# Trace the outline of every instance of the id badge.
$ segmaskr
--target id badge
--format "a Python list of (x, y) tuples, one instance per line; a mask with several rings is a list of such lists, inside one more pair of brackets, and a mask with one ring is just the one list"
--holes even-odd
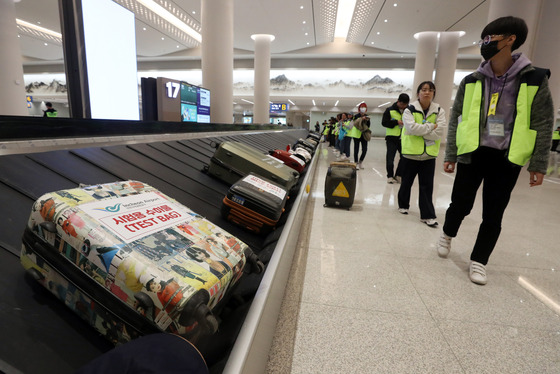
[(504, 122), (502, 118), (498, 117), (492, 117), (487, 119), (488, 130), (488, 134), (491, 136), (504, 137), (505, 135), (505, 131)]

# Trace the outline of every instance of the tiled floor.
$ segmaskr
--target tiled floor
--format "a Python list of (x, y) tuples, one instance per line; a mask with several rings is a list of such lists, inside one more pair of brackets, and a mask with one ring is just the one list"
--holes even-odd
[(449, 201), (454, 175), (443, 174), (440, 155), (436, 169), (434, 197), (440, 228), (430, 228), (419, 221), (417, 181), (413, 189), (410, 213), (406, 216), (397, 213), (396, 198), (399, 186), (387, 184), (385, 176), (385, 144), (383, 139), (373, 139), (369, 144), (369, 152), (364, 163), (366, 170), (359, 170), (356, 200), (350, 211), (324, 207), (324, 178), (329, 162), (335, 160), (331, 150), (323, 143), (319, 152), (318, 168), (312, 188), (313, 194), (300, 242), (270, 356), (266, 373), (560, 373), (560, 180), (556, 169), (540, 187), (529, 188), (529, 173), (523, 169), (504, 218), (501, 237), (487, 267), (488, 285), (478, 286), (469, 281), (467, 271), (469, 257), (481, 218), (480, 195), (472, 212), (464, 221), (447, 260), (437, 257), (435, 246)]

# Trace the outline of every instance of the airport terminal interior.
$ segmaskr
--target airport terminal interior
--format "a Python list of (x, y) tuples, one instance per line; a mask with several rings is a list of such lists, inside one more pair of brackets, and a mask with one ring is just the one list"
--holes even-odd
[[(420, 220), (418, 179), (413, 183), (408, 214), (398, 212), (399, 181), (387, 178), (385, 129), (381, 124), (383, 113), (405, 92), (415, 101), (417, 84), (425, 79), (437, 83), (435, 99), (448, 116), (461, 80), (479, 67), (481, 30), (492, 19), (510, 14), (525, 18), (529, 27), (529, 39), (520, 50), (537, 65), (551, 69), (549, 83), (554, 105), (554, 130), (560, 127), (560, 53), (556, 15), (560, 10), (558, 0), (287, 0), (0, 0), (0, 31), (11, 37), (0, 39), (0, 48), (22, 58), (0, 57), (0, 87), (0, 107), (0, 332), (0, 374), (71, 373), (114, 350), (106, 335), (115, 328), (96, 331), (39, 284), (21, 264), (22, 235), (35, 202), (48, 192), (118, 181), (139, 181), (153, 186), (249, 245), (266, 266), (262, 273), (244, 274), (216, 310), (218, 331), (195, 342), (211, 374), (404, 373), (560, 373), (560, 257), (558, 253), (560, 214), (560, 148), (550, 151), (547, 170), (542, 185), (531, 187), (528, 166), (523, 167), (504, 215), (499, 239), (486, 267), (487, 285), (474, 284), (469, 278), (470, 257), (482, 219), (482, 187), (478, 191), (472, 212), (464, 219), (447, 258), (438, 257), (437, 249), (456, 174), (444, 172), (445, 136), (436, 160), (433, 196), (437, 224), (429, 226)], [(207, 173), (219, 143), (234, 142), (249, 146), (267, 157), (271, 150), (292, 148), (341, 112), (355, 114), (364, 102), (371, 121), (371, 138), (365, 158), (356, 171), (355, 199), (349, 209), (326, 205), (327, 178), (332, 163), (342, 160), (323, 135), (290, 193), (276, 229), (261, 235), (225, 218), (222, 203), (231, 185)], [(68, 14), (102, 4), (122, 10), (132, 22), (134, 69), (130, 95), (123, 95), (124, 75), (105, 82), (106, 68), (94, 89), (80, 63), (80, 24)], [(100, 109), (93, 95), (116, 97)], [(58, 112), (56, 118), (42, 118), (49, 102)], [(116, 66), (110, 55), (96, 56)], [(213, 40), (212, 48), (203, 48), (204, 40)], [(132, 115), (120, 115), (131, 103)], [(71, 39), (62, 30), (77, 32)], [(355, 161), (352, 143), (349, 162)], [(63, 292), (48, 285), (54, 294)], [(103, 38), (100, 48), (110, 44)]]

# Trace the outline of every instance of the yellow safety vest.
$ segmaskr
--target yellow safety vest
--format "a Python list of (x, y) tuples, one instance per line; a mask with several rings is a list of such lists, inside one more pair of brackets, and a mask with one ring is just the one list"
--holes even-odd
[[(425, 153), (436, 158), (438, 156), (440, 147), (440, 140), (436, 140), (432, 145), (426, 146), (423, 136), (419, 136), (407, 134), (406, 128), (403, 127), (401, 140), (402, 144), (402, 155), (421, 155)], [(409, 107), (413, 115), (415, 122), (419, 124), (423, 123), (424, 117), (423, 113), (416, 110), (412, 107)], [(432, 113), (426, 118), (426, 122), (436, 123), (437, 117), (437, 113)]]
[[(386, 136), (400, 136), (402, 130), (400, 126), (396, 126), (393, 128), (386, 128)], [(390, 110), (390, 115), (393, 120), (402, 121), (402, 114), (400, 111), (394, 110)]]
[[(513, 128), (508, 153), (508, 160), (517, 165), (523, 166), (529, 161), (534, 150), (537, 132), (530, 128), (531, 109), (534, 98), (545, 75), (548, 74), (548, 70), (537, 68), (535, 70), (522, 75), (516, 103), (516, 109)], [(483, 82), (471, 75), (466, 77), (462, 114), (462, 121), (458, 123), (456, 137), (457, 155), (474, 152), (479, 146), (480, 142), (480, 126), (482, 109), (484, 105), (483, 94)]]

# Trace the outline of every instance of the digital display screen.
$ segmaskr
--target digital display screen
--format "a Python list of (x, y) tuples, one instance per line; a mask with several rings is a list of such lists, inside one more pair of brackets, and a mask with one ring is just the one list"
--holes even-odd
[(185, 82), (181, 82), (180, 96), (181, 106), (181, 119), (183, 122), (187, 122), (210, 123), (210, 90), (195, 86)]

